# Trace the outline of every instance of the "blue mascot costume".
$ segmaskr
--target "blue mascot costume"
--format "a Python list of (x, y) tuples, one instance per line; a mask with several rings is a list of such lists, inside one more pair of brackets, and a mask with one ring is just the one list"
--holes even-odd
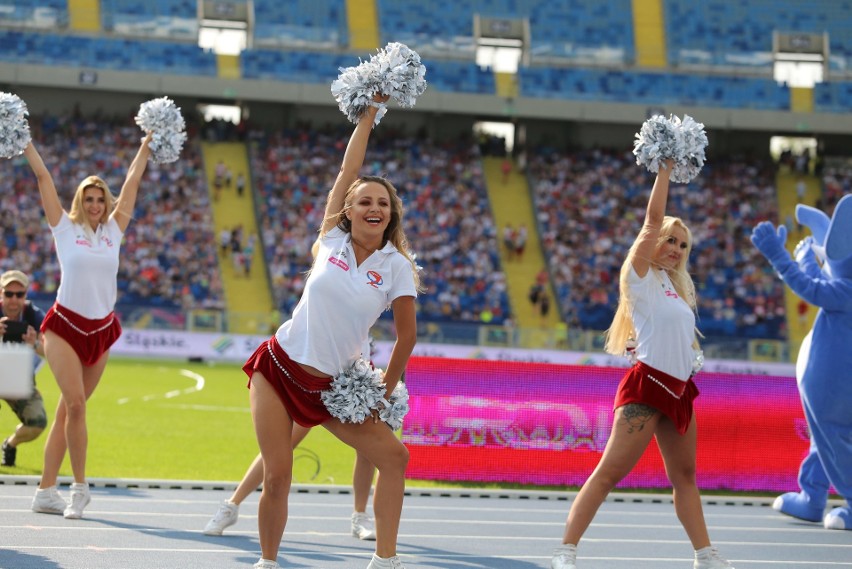
[[(799, 204), (796, 209), (797, 221), (811, 230), (813, 237), (807, 237), (795, 248), (795, 262), (784, 249), (786, 230), (782, 225), (776, 230), (770, 222), (762, 222), (754, 228), (751, 240), (794, 293), (819, 309), (812, 329), (803, 341), (796, 364), (797, 381), (810, 433), (810, 449), (800, 468), (798, 480), (801, 491), (778, 496), (773, 507), (783, 513), (802, 519), (817, 522), (823, 519), (825, 528), (852, 530), (852, 193), (839, 200), (832, 219), (818, 209)], [(846, 505), (832, 510), (823, 518), (830, 485), (846, 500)]]

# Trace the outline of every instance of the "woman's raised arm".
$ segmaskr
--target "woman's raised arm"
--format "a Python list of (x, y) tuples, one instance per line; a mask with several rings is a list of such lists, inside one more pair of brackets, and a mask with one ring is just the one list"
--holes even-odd
[(30, 142), (24, 150), (24, 155), (28, 162), (36, 177), (44, 211), (47, 219), (51, 227), (55, 227), (60, 221), (63, 211), (54, 182), (50, 173), (32, 142)]
[(669, 159), (666, 163), (666, 168), (660, 167), (649, 199), (643, 226), (629, 254), (631, 263), (638, 276), (643, 277), (647, 274), (655, 252), (666, 210), (671, 171), (673, 167), (673, 161)]
[(116, 221), (122, 233), (126, 231), (133, 213), (140, 183), (146, 167), (151, 152), (149, 148), (149, 144), (153, 134), (150, 131), (143, 140), (137, 153), (128, 171), (127, 176), (123, 185), (112, 215)]
[[(358, 178), (366, 153), (367, 145), (374, 122), (378, 107), (368, 106), (361, 117), (352, 134), (346, 149), (340, 171), (328, 196), (323, 223), (320, 231), (320, 235), (327, 233), (336, 223), (336, 217), (343, 207), (346, 189)], [(377, 95), (374, 100), (380, 104), (387, 101), (389, 97)]]

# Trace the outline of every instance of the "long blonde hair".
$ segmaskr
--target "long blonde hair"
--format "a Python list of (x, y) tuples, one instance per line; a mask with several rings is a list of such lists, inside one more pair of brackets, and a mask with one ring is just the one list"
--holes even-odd
[(362, 176), (355, 180), (347, 189), (344, 196), (344, 204), (342, 209), (332, 217), (337, 227), (346, 232), (351, 233), (352, 223), (346, 214), (351, 210), (355, 191), (361, 184), (371, 182), (377, 183), (385, 187), (389, 194), (391, 206), (391, 218), (383, 234), (382, 247), (389, 241), (411, 263), (416, 288), (419, 292), (423, 291), (419, 275), (419, 271), (414, 258), (414, 254), (410, 250), (403, 228), (404, 207), (396, 189), (390, 181), (383, 177), (377, 176)]
[[(612, 323), (606, 334), (605, 351), (610, 354), (621, 355), (625, 352), (628, 340), (637, 337), (632, 318), (632, 306), (627, 291), (629, 290), (627, 280), (636, 248), (638, 244), (638, 239), (630, 249), (620, 271), (619, 286), (619, 299), (617, 309)], [(678, 295), (686, 301), (693, 311), (697, 311), (697, 303), (695, 285), (688, 271), (688, 259), (693, 243), (693, 237), (690, 230), (680, 218), (665, 215), (659, 234), (655, 251), (669, 238), (675, 227), (681, 228), (687, 235), (687, 246), (675, 267), (666, 271)], [(692, 346), (698, 348), (697, 336)]]
[(105, 224), (115, 207), (116, 199), (110, 191), (106, 182), (99, 177), (94, 175), (88, 177), (81, 181), (76, 190), (73, 198), (71, 208), (68, 216), (73, 223), (83, 225), (87, 225), (84, 210), (84, 206), (83, 202), (85, 189), (93, 187), (99, 189), (103, 192), (105, 200), (105, 209), (98, 223)]

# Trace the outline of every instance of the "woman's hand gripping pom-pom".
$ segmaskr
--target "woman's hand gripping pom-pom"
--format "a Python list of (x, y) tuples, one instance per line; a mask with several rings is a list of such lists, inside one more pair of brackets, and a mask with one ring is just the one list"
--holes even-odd
[(361, 357), (352, 364), (348, 369), (338, 375), (333, 379), (329, 389), (321, 393), (321, 400), (331, 415), (344, 423), (362, 423), (371, 416), (374, 410), (381, 409), (384, 405), (384, 396), (386, 391), (382, 371), (374, 368)]
[(0, 157), (9, 158), (20, 155), (31, 141), (31, 136), (27, 119), (28, 111), (25, 102), (16, 95), (0, 91)]
[(383, 400), (386, 407), (379, 412), (379, 418), (395, 431), (401, 428), (403, 419), (408, 412), (410, 408), (408, 403), (409, 399), (409, 394), (407, 388), (404, 383), (400, 380), (390, 396), (389, 400)]
[(418, 54), (401, 43), (390, 43), (367, 61), (354, 67), (342, 68), (338, 78), (332, 82), (331, 91), (340, 109), (352, 123), (357, 123), (369, 105), (380, 107), (374, 120), (374, 126), (378, 124), (388, 109), (383, 104), (374, 102), (374, 96), (381, 94), (387, 95), (402, 107), (409, 108), (414, 106), (417, 98), (426, 90), (425, 69)]
[(179, 108), (167, 97), (162, 97), (145, 102), (141, 105), (135, 120), (145, 133), (154, 133), (149, 144), (152, 161), (156, 163), (169, 163), (177, 160), (187, 137), (185, 130), (185, 122)]

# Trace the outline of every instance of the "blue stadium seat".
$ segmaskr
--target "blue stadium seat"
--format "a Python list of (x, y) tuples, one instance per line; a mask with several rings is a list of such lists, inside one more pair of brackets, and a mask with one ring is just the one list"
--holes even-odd
[(807, 2), (796, 0), (779, 0), (771, 2), (731, 2), (727, 0), (707, 0), (700, 2), (689, 0), (663, 0), (669, 64), (701, 64), (772, 67), (773, 31), (823, 33), (829, 33), (832, 68), (845, 70), (852, 67), (852, 3), (848, 0), (814, 0)]
[(631, 0), (615, 0), (592, 3), (581, 0), (567, 0), (556, 2), (549, 0), (473, 0), (462, 2), (451, 0), (436, 0), (427, 3), (419, 0), (378, 0), (379, 23), (382, 42), (400, 41), (424, 54), (454, 57), (465, 56), (472, 58), (474, 54), (474, 15), (496, 18), (520, 18), (529, 20), (532, 57), (556, 57), (576, 60), (594, 58), (614, 63), (630, 63), (634, 57)]
[(679, 104), (731, 108), (746, 108), (766, 110), (789, 110), (789, 88), (770, 79), (730, 76), (708, 76), (627, 71), (612, 71), (596, 69), (528, 67), (519, 69), (519, 78), (522, 94), (529, 97), (600, 101), (643, 104)]
[(254, 34), (255, 44), (260, 47), (303, 47), (339, 48), (347, 46), (349, 41), (347, 17), (345, 3), (338, 0), (289, 0), (285, 3), (278, 0), (254, 0)]

